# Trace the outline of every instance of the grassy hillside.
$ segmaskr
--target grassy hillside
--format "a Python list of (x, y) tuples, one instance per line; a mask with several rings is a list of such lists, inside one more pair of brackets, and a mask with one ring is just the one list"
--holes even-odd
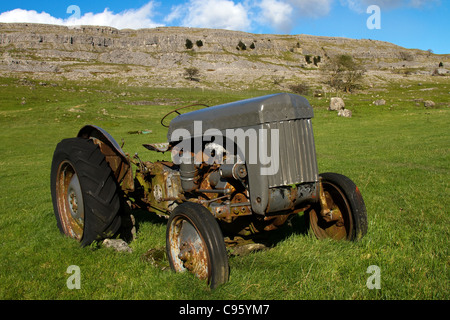
[[(352, 119), (342, 118), (327, 109), (329, 103), (326, 98), (307, 97), (314, 107), (315, 117), (313, 121), (320, 172), (333, 171), (348, 175), (359, 186), (367, 206), (369, 225), (368, 234), (358, 243), (319, 241), (306, 232), (300, 216), (278, 234), (279, 241), (273, 249), (244, 256), (230, 258), (231, 276), (229, 282), (214, 291), (208, 290), (206, 285), (189, 274), (178, 274), (155, 267), (141, 257), (151, 248), (162, 248), (165, 243), (165, 222), (149, 214), (137, 213), (138, 238), (130, 244), (133, 253), (120, 253), (96, 246), (81, 249), (76, 242), (61, 235), (57, 229), (50, 196), (50, 165), (55, 146), (63, 138), (75, 136), (84, 124), (94, 124), (104, 128), (118, 141), (125, 140), (124, 151), (131, 153), (137, 152), (143, 160), (162, 160), (160, 156), (146, 150), (140, 144), (165, 141), (166, 131), (159, 123), (160, 117), (173, 108), (196, 102), (213, 105), (266, 94), (262, 91), (229, 92), (188, 89), (155, 89), (144, 87), (124, 87), (110, 81), (100, 83), (42, 82), (24, 79), (0, 78), (0, 299), (309, 299), (449, 299), (448, 245), (449, 231), (450, 132), (449, 85), (445, 78), (436, 78), (435, 82), (391, 83), (364, 93), (345, 97), (347, 108), (353, 111)], [(81, 273), (81, 290), (69, 290), (65, 284), (69, 276), (66, 271), (70, 265), (79, 265)], [(379, 266), (381, 273), (381, 290), (369, 290), (365, 284), (369, 276), (367, 270), (370, 265)], [(128, 131), (151, 129), (151, 134), (133, 135)], [(386, 106), (374, 106), (371, 101), (382, 98), (386, 100)], [(432, 108), (425, 108), (422, 101), (431, 99), (437, 104)]]

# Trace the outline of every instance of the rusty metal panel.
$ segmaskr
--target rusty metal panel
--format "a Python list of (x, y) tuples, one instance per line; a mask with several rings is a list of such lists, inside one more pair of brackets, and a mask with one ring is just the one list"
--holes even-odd
[(134, 186), (133, 173), (131, 169), (131, 164), (127, 155), (123, 151), (117, 142), (110, 134), (100, 127), (93, 125), (85, 125), (78, 133), (77, 137), (88, 139), (88, 138), (92, 139), (94, 143), (98, 145), (101, 151), (105, 156), (106, 160), (111, 168), (117, 181), (121, 185), (122, 190), (126, 192), (134, 190)]
[(266, 129), (279, 129), (279, 165), (278, 172), (268, 175), (269, 187), (285, 186), (287, 185), (318, 181), (318, 171), (314, 139), (311, 119), (298, 119), (278, 122), (272, 122), (264, 125)]

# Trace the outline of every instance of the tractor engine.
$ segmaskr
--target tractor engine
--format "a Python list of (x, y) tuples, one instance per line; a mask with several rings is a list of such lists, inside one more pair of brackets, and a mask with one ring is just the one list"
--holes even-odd
[(313, 111), (307, 100), (300, 96), (288, 94), (277, 94), (208, 108), (176, 116), (169, 125), (168, 142), (163, 148), (159, 145), (145, 145), (147, 149), (172, 153), (172, 162), (141, 162), (136, 173), (136, 178), (143, 189), (142, 201), (158, 213), (165, 215), (173, 210), (179, 204), (186, 201), (202, 204), (218, 219), (223, 230), (244, 236), (275, 229), (284, 224), (290, 215), (303, 211), (312, 203), (319, 200), (318, 173), (311, 121)]

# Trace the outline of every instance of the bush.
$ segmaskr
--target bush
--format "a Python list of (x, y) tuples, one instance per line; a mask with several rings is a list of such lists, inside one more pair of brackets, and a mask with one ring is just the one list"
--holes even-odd
[(285, 77), (283, 76), (272, 76), (272, 80), (275, 85), (281, 85), (281, 84)]
[(186, 49), (190, 50), (191, 49), (193, 48), (193, 44), (191, 40), (190, 39), (186, 39), (185, 45)]
[(202, 47), (203, 45), (203, 44), (202, 40), (198, 40), (197, 39), (196, 44), (198, 47)]
[(315, 56), (313, 60), (315, 66), (318, 66), (318, 63), (322, 62), (321, 61), (321, 56)]
[(400, 58), (405, 61), (412, 61), (414, 60), (414, 56), (410, 52), (402, 51), (399, 54)]
[(313, 63), (312, 62), (311, 58), (313, 57), (310, 55), (305, 55), (305, 61), (309, 64)]
[(306, 84), (300, 83), (302, 84), (294, 84), (289, 86), (290, 90), (294, 93), (302, 95), (308, 95), (310, 90), (309, 86)]
[(236, 48), (238, 50), (246, 50), (247, 48), (245, 44), (241, 41), (240, 40)]

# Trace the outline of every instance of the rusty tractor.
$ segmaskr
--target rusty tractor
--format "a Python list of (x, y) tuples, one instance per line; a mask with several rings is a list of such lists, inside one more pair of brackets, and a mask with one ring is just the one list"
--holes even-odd
[[(326, 238), (355, 241), (361, 239), (367, 231), (367, 215), (365, 205), (359, 189), (348, 177), (335, 173), (318, 173), (318, 169), (312, 125), (313, 110), (306, 98), (294, 94), (280, 93), (205, 108), (185, 113), (180, 108), (170, 112), (160, 122), (168, 128), (168, 142), (142, 145), (152, 152), (171, 152), (172, 161), (143, 162), (137, 154), (131, 156), (125, 153), (113, 137), (100, 127), (93, 125), (83, 126), (76, 137), (62, 140), (54, 151), (51, 172), (51, 191), (57, 225), (61, 233), (77, 240), (83, 246), (117, 235), (133, 208), (140, 208), (167, 218), (166, 241), (166, 253), (171, 269), (177, 272), (191, 272), (214, 288), (228, 281), (229, 271), (227, 247), (239, 246), (279, 228), (302, 211), (313, 234), (319, 239)], [(168, 115), (176, 116), (167, 124)]]

